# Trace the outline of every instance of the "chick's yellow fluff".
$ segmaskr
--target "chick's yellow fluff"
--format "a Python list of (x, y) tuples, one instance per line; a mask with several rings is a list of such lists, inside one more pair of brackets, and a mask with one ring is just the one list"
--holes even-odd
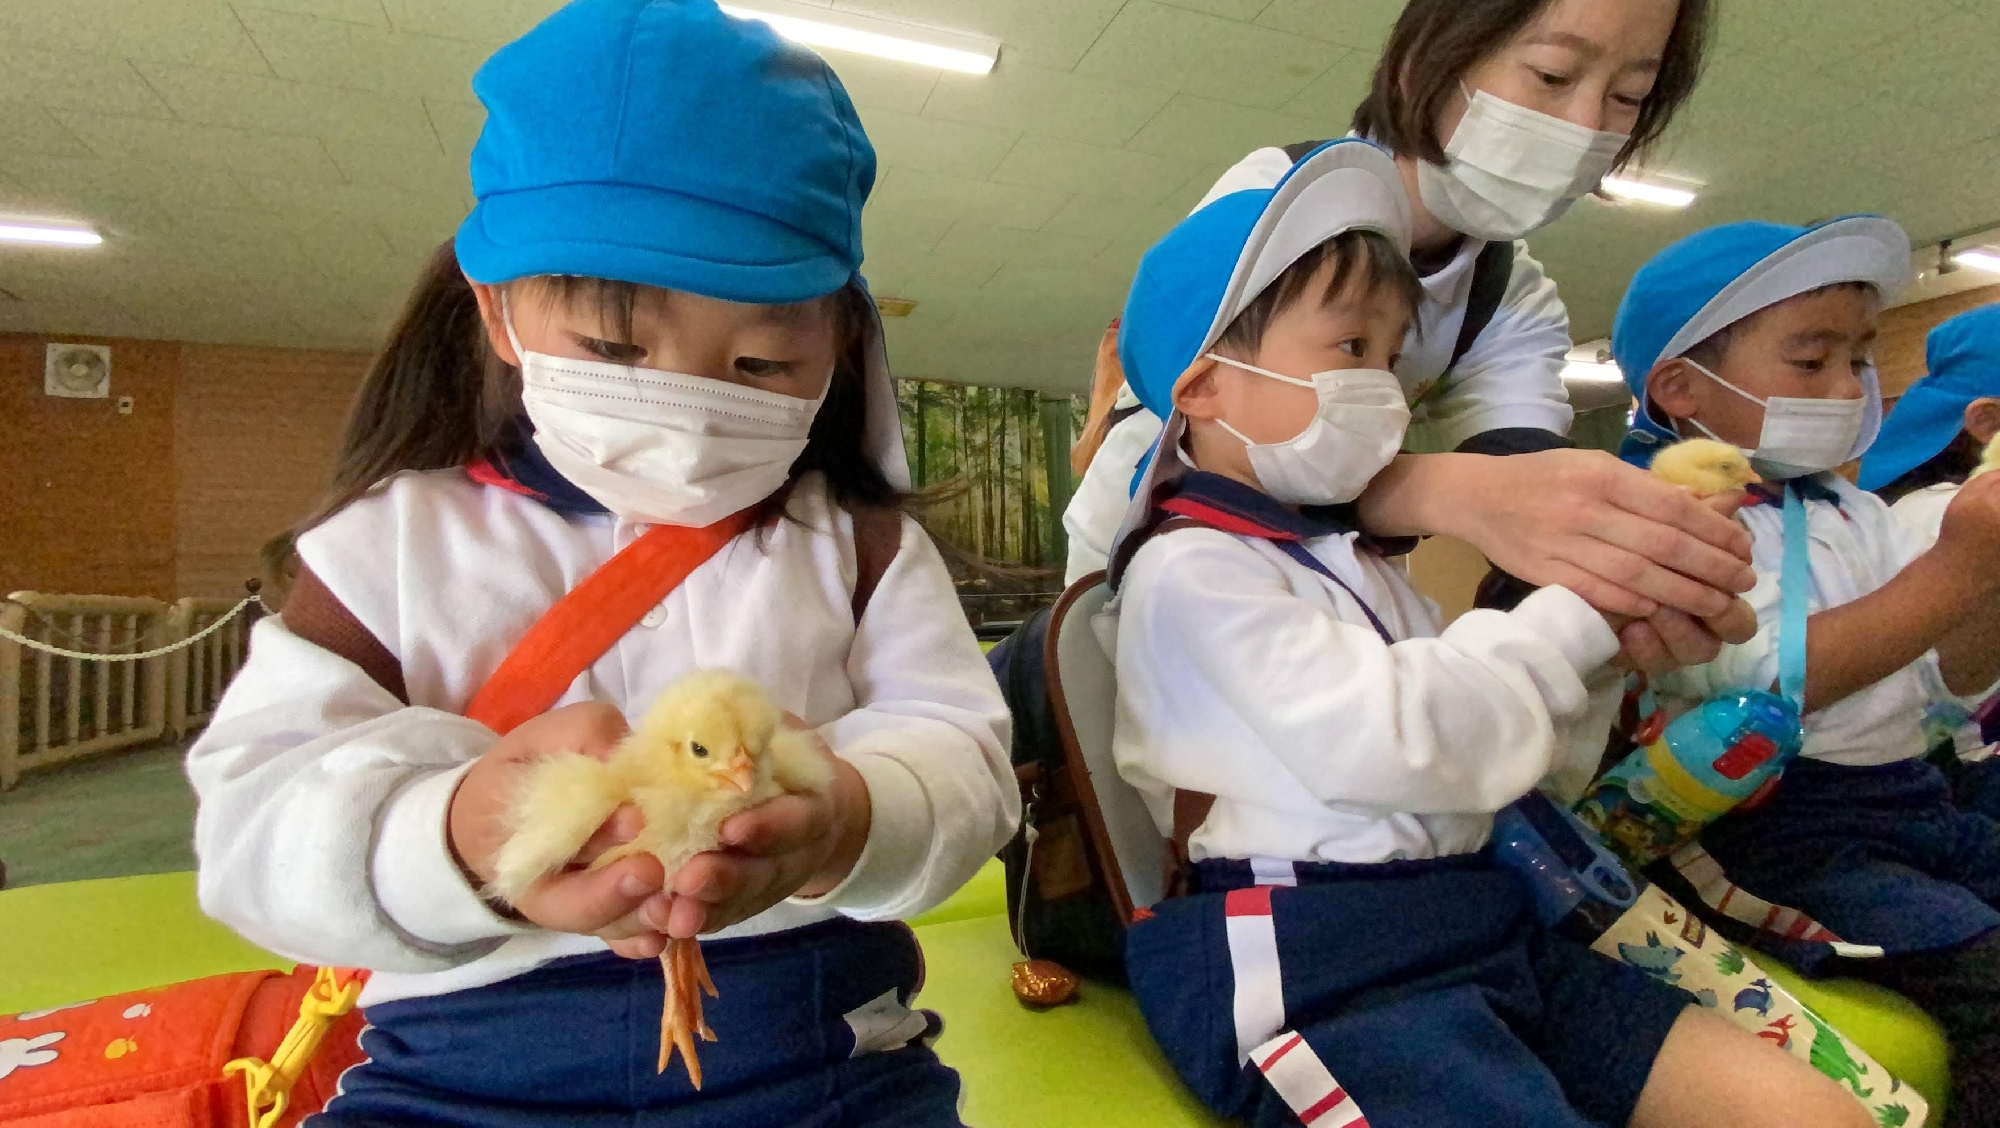
[(632, 854), (654, 853), (670, 876), (696, 854), (717, 848), (717, 829), (731, 814), (785, 792), (820, 793), (832, 787), (833, 769), (805, 734), (783, 728), (779, 711), (757, 683), (731, 671), (711, 670), (690, 674), (668, 688), (606, 760), (574, 752), (548, 756), (528, 768), (508, 813), (509, 837), (497, 856), (492, 891), (511, 900), (544, 876), (564, 867), (620, 805), (630, 801), (645, 818), (638, 837), (599, 856), (593, 870)]
[(1976, 477), (1984, 473), (2000, 468), (2000, 434), (1996, 434), (1985, 448), (1977, 468), (1972, 472), (1971, 477)]
[(1739, 489), (1761, 481), (1743, 451), (1733, 445), (1710, 439), (1689, 439), (1664, 448), (1655, 455), (1651, 468), (1653, 473), (1667, 481), (1684, 487), (1702, 498)]

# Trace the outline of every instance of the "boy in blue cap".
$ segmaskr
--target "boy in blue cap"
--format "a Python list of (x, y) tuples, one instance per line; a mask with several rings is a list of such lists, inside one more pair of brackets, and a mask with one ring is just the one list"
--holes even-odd
[(1340, 522), (1338, 506), (1355, 498), (1399, 451), (1410, 412), (1391, 370), (1416, 305), (1408, 204), (1393, 160), (1363, 140), (1315, 150), (1274, 189), (1225, 195), (1182, 222), (1143, 258), (1122, 318), (1121, 361), (1135, 394), (1166, 422), (1113, 553), (1117, 765), (1176, 848), (1186, 893), (1154, 905), (1129, 930), (1126, 970), (1152, 1032), (1182, 1077), (1210, 1107), (1253, 1123), (1442, 1128), (1464, 1125), (1867, 1125), (1866, 1111), (1809, 1068), (1695, 1005), (1692, 996), (1539, 928), (1522, 882), (1486, 849), (1494, 813), (1543, 781), (1574, 789), (1590, 778), (1619, 700), (1618, 641), (1608, 621), (1567, 588), (1543, 588), (1512, 612), (1472, 611), (1440, 634), (1435, 610), (1367, 537)]
[[(900, 509), (909, 481), (879, 322), (861, 279), (861, 217), (876, 159), (845, 91), (822, 59), (704, 0), (577, 0), (492, 57), (473, 81), (489, 115), (471, 162), (477, 206), (433, 263), (364, 384), (325, 509), (303, 526), (284, 616), (259, 623), (252, 654), (187, 762), (200, 802), (196, 833), (203, 907), (264, 947), (312, 963), (367, 968), (365, 1054), (315, 1125), (523, 1126), (958, 1125), (959, 1080), (930, 1049), (937, 1019), (914, 1006), (924, 962), (905, 918), (945, 899), (1006, 842), (1018, 817), (1005, 709), (934, 546)], [(663, 691), (696, 669), (749, 676), (816, 741), (832, 786), (762, 801), (721, 823), (719, 847), (669, 873), (648, 853), (595, 864), (642, 829), (629, 805), (606, 820), (568, 863), (501, 901), (489, 896), (523, 769), (549, 754), (607, 756)], [(558, 672), (516, 719), (480, 707), (556, 610), (583, 605), (615, 635)], [(699, 1075), (662, 1066), (662, 950), (697, 937), (714, 987)], [(614, 611), (584, 597), (607, 578), (642, 597)]]
[[(1955, 316), (1934, 328), (1927, 340), (1927, 372), (1898, 399), (1876, 443), (1864, 457), (1856, 483), (1888, 501), (1915, 553), (1929, 549), (1937, 540), (1947, 508), (2000, 430), (2000, 305), (1990, 305)], [(1927, 729), (1944, 771), (1954, 776), (1954, 789), (1962, 806), (1999, 818), (2000, 763), (1990, 759), (2000, 739), (2000, 695), (1968, 698), (1929, 677), (1934, 702), (1927, 716)]]
[(1803, 703), (1805, 748), (1765, 801), (1710, 825), (1701, 841), (1736, 884), (1763, 899), (1800, 910), (1851, 944), (1879, 946), (1882, 959), (1845, 961), (1842, 970), (1876, 979), (1908, 994), (1945, 1026), (1953, 1046), (1952, 1124), (2000, 1124), (2000, 824), (1956, 809), (1943, 775), (1924, 759), (1925, 665), (1933, 665), (1948, 685), (1990, 684), (2000, 672), (2000, 644), (1967, 628), (1967, 610), (1989, 606), (2000, 593), (2000, 481), (1969, 485), (1952, 504), (1935, 546), (1913, 553), (1885, 504), (1831, 471), (1870, 450), (1880, 423), (1880, 393), (1871, 356), (1879, 309), (1904, 284), (1910, 244), (1902, 230), (1888, 219), (1859, 215), (1808, 228), (1746, 221), (1699, 232), (1664, 250), (1636, 274), (1616, 316), (1612, 350), (1639, 405), (1624, 455), (1643, 466), (1663, 444), (1702, 435), (1741, 447), (1766, 484), (1739, 516), (1752, 535), (1758, 584), (1748, 596), (1762, 627), (1750, 642), (1725, 647), (1715, 661), (1655, 681), (1664, 696), (1692, 700), (1739, 686), (1769, 687), (1777, 680), (1786, 491), (1802, 499), (1809, 580)]

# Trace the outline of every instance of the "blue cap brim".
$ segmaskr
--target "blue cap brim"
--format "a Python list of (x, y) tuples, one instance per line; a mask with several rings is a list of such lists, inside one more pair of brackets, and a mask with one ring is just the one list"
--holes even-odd
[(1869, 491), (1882, 489), (1943, 451), (1961, 434), (1967, 401), (1963, 397), (1928, 387), (1921, 380), (1898, 400), (1879, 438), (1862, 460), (1856, 484)]
[[(495, 284), (529, 276), (570, 275), (604, 278), (682, 291), (739, 303), (784, 304), (804, 301), (836, 291), (854, 275), (848, 258), (808, 235), (758, 214), (711, 201), (647, 188), (586, 182), (491, 195), (480, 202), (460, 226), (455, 243), (461, 268), (475, 282)], [(495, 232), (530, 232), (527, 240), (502, 242)], [(745, 259), (744, 248), (758, 248), (759, 258)]]

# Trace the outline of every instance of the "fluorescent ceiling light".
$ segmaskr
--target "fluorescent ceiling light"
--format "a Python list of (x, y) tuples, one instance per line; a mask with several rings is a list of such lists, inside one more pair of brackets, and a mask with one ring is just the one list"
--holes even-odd
[(1673, 208), (1685, 208), (1697, 199), (1695, 192), (1641, 181), (1617, 177), (1606, 177), (1601, 184), (1602, 190), (1617, 198), (1638, 201)]
[(0, 220), (0, 242), (64, 246), (94, 246), (103, 243), (102, 237), (91, 229), (78, 227)]
[(721, 4), (722, 11), (735, 17), (763, 21), (784, 37), (809, 46), (837, 49), (975, 75), (989, 74), (997, 60), (1000, 44), (991, 40), (775, 0), (757, 0), (753, 5)]
[(2000, 274), (2000, 254), (1990, 249), (1975, 249), (1956, 253), (1952, 259), (1957, 264), (1992, 273)]
[(1624, 378), (1621, 369), (1615, 364), (1574, 361), (1568, 361), (1561, 372), (1562, 379), (1593, 383), (1624, 383)]

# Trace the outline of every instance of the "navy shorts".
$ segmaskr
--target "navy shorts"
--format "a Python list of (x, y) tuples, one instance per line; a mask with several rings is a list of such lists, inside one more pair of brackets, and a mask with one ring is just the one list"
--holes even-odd
[(1882, 946), (1888, 954), (1952, 949), (2000, 926), (2000, 822), (1956, 807), (1949, 782), (1937, 767), (1919, 758), (1860, 768), (1801, 759), (1789, 766), (1769, 799), (1752, 810), (1731, 813), (1704, 830), (1702, 842), (1735, 884), (1765, 900), (1800, 910), (1847, 942)]
[(1261, 1126), (1306, 1122), (1343, 1125), (1362, 1117), (1375, 1128), (1471, 1128), (1502, 1124), (1553, 1126), (1622, 1125), (1628, 1121), (1665, 1039), (1693, 996), (1536, 926), (1519, 880), (1481, 856), (1366, 866), (1296, 864), (1296, 885), (1252, 885), (1246, 862), (1202, 863), (1197, 894), (1163, 903), (1129, 932), (1128, 973), (1152, 1031), (1184, 1079), (1214, 1109)]
[(556, 1124), (585, 1128), (958, 1127), (959, 1078), (928, 1048), (940, 1025), (933, 1014), (907, 1009), (922, 980), (922, 959), (913, 934), (904, 926), (835, 920), (778, 934), (702, 945), (719, 998), (706, 1000), (705, 1017), (720, 1040), (699, 1045), (705, 1086), (693, 1091), (678, 1056), (663, 1075), (656, 1070), (663, 983), (658, 960), (630, 961), (607, 953), (564, 959), (488, 987), (370, 1006), (361, 1046), (370, 1058), (342, 1076), (340, 1091), (310, 1128), (421, 1124), (427, 1128), (519, 1128)]

